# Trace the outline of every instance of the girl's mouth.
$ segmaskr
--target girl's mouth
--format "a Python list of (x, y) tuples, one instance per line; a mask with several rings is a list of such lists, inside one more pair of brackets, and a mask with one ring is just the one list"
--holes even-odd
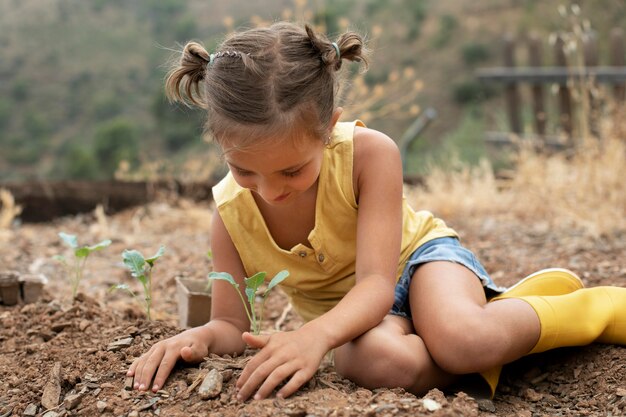
[(291, 193), (286, 193), (284, 194), (279, 196), (273, 200), (273, 201), (277, 202), (285, 200), (290, 194)]

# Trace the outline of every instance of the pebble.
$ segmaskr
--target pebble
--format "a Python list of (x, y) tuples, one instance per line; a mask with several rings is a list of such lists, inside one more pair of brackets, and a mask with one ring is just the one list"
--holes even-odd
[(543, 399), (543, 394), (536, 392), (533, 388), (529, 388), (524, 391), (523, 397), (532, 402), (537, 402)]
[(59, 415), (60, 414), (54, 411), (49, 411), (42, 415), (44, 416), (41, 417), (58, 417)]
[(128, 417), (139, 417), (139, 412), (136, 410), (134, 410), (128, 413)]
[(493, 401), (492, 401), (488, 399), (477, 399), (477, 404), (479, 408), (479, 410), (487, 412), (495, 413), (496, 409), (495, 405), (494, 405)]
[(41, 401), (42, 406), (46, 409), (50, 409), (54, 408), (58, 406), (60, 401), (61, 388), (60, 384), (61, 378), (61, 362), (56, 362), (51, 369), (48, 381), (45, 385)]
[(222, 375), (217, 369), (213, 368), (208, 373), (205, 377), (198, 389), (198, 392), (201, 398), (206, 400), (217, 396), (221, 393), (222, 389), (222, 385), (223, 379)]
[(102, 401), (98, 400), (100, 401), (97, 401), (96, 406), (97, 410), (101, 413), (105, 412), (108, 406), (106, 402)]
[(81, 401), (83, 397), (83, 394), (78, 394), (70, 395), (66, 396), (63, 403), (66, 409), (70, 410), (76, 407)]
[(24, 417), (35, 417), (37, 414), (37, 405), (32, 403), (28, 405), (24, 411), (23, 414)]
[(124, 338), (113, 342), (108, 345), (107, 348), (108, 351), (115, 352), (127, 347), (131, 346), (134, 340), (132, 337), (127, 337), (129, 338)]
[(121, 390), (120, 395), (123, 400), (126, 400), (130, 398), (131, 397), (130, 393), (126, 390)]
[(124, 385), (124, 389), (127, 390), (133, 390), (134, 378), (133, 376), (127, 376), (125, 379)]
[(626, 389), (622, 388), (617, 388), (615, 394), (620, 397), (626, 397)]

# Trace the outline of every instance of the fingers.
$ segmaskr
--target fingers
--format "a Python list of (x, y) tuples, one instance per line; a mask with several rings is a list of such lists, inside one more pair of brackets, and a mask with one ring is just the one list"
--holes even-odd
[(146, 390), (150, 383), (155, 372), (162, 360), (165, 354), (165, 350), (160, 343), (155, 345), (147, 352), (135, 361), (131, 366), (131, 368), (127, 374), (130, 374), (133, 370), (134, 380), (133, 389)]
[(284, 398), (288, 397), (295, 393), (300, 387), (310, 380), (314, 373), (303, 369), (299, 370), (301, 371), (296, 372), (285, 386), (281, 388), (277, 394), (277, 397)]
[[(152, 391), (156, 392), (163, 387), (166, 380), (176, 363), (178, 359), (179, 355), (173, 351), (166, 351), (166, 352), (159, 364), (157, 372), (154, 378), (154, 382), (152, 386)], [(145, 386), (147, 390), (149, 379)], [(139, 389), (141, 391), (141, 385)]]
[(260, 349), (266, 346), (269, 340), (269, 336), (265, 335), (254, 335), (248, 332), (244, 332), (242, 335), (242, 338), (245, 343), (251, 347)]

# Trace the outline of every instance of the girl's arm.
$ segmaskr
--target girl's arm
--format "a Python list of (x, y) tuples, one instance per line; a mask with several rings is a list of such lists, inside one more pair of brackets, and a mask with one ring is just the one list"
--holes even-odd
[(254, 337), (248, 334), (243, 335), (249, 345), (263, 349), (247, 364), (237, 384), (240, 389), (239, 397), (244, 400), (259, 386), (255, 398), (265, 398), (281, 382), (288, 379), (288, 383), (279, 390), (278, 396), (286, 397), (293, 393), (315, 373), (325, 353), (352, 340), (380, 323), (393, 305), (396, 271), (400, 253), (402, 226), (402, 168), (399, 150), (391, 139), (379, 132), (358, 127), (355, 132), (354, 153), (354, 180), (358, 201), (356, 284), (332, 310), (292, 332), (278, 333), (271, 336)]
[[(240, 299), (233, 287), (228, 283), (216, 280), (212, 287), (211, 321), (205, 325), (190, 329), (175, 336), (157, 343), (147, 352), (133, 362), (127, 374), (134, 377), (134, 388), (141, 390), (148, 390), (154, 375), (154, 381), (151, 389), (155, 392), (161, 388), (179, 358), (187, 362), (199, 362), (210, 353), (223, 354), (241, 353), (246, 347), (241, 337), (242, 333), (249, 329), (250, 324)], [(216, 209), (212, 219), (211, 230), (211, 247), (215, 271), (229, 272), (240, 285), (244, 285), (243, 280), (245, 273), (239, 257), (220, 217)]]

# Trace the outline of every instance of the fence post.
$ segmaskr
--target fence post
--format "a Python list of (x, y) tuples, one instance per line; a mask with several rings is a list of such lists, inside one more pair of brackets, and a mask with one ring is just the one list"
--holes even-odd
[[(559, 108), (560, 114), (559, 119), (562, 130), (568, 135), (570, 142), (572, 139), (572, 128), (571, 105), (571, 97), (567, 81), (563, 84), (559, 85), (558, 95), (559, 99)], [(567, 63), (564, 48), (564, 41), (561, 36), (558, 36), (554, 47), (556, 65), (562, 67), (567, 67)]]
[[(522, 129), (520, 115), (520, 101), (518, 87), (516, 82), (510, 82), (505, 87), (505, 98), (509, 117), (509, 121), (512, 132), (517, 133), (521, 133)], [(511, 34), (506, 34), (503, 40), (503, 50), (504, 66), (512, 68), (515, 67), (515, 61), (514, 57), (515, 49), (515, 42)]]
[[(598, 102), (595, 98), (597, 90), (597, 83), (595, 79), (589, 78), (585, 78), (581, 93), (587, 95), (581, 98), (581, 103), (583, 104), (583, 115), (580, 117), (588, 117), (588, 129), (597, 139), (600, 134), (598, 124)], [(586, 68), (598, 66), (599, 62), (597, 35), (594, 31), (589, 31), (583, 39), (584, 55), (584, 63)], [(581, 136), (590, 132), (580, 132)], [(588, 111), (588, 115), (584, 115), (584, 111)], [(587, 105), (585, 107), (585, 98)]]
[[(533, 83), (531, 87), (532, 94), (533, 112), (535, 128), (536, 133), (541, 136), (544, 136), (546, 132), (546, 113), (544, 107), (544, 97), (543, 86), (541, 82)], [(542, 44), (540, 38), (535, 34), (531, 34), (529, 38), (529, 58), (530, 66), (535, 67), (542, 67)]]
[[(613, 87), (614, 100), (613, 125), (614, 134), (623, 137), (626, 133), (626, 124), (623, 120), (626, 95), (626, 83), (616, 83)], [(624, 36), (624, 31), (620, 28), (615, 28), (611, 31), (610, 46), (610, 53), (611, 55), (610, 62), (612, 66), (619, 66), (623, 67), (625, 64), (625, 56), (626, 50)]]
[[(624, 37), (624, 31), (620, 28), (614, 28), (611, 32), (610, 51), (611, 49), (611, 66), (625, 66), (625, 55), (626, 51)], [(626, 88), (624, 83), (618, 84), (614, 84), (614, 95), (616, 100), (621, 104), (625, 99)]]

